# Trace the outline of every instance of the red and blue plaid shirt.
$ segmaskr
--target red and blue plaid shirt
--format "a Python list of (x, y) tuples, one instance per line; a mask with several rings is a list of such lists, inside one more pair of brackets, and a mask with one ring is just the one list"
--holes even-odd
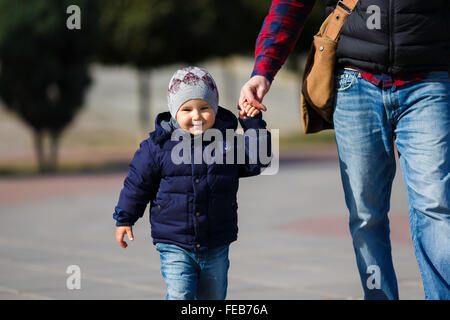
[[(282, 66), (293, 49), (305, 24), (307, 18), (314, 6), (316, 0), (273, 0), (268, 14), (265, 19), (256, 42), (255, 57), (255, 65), (251, 76), (258, 75), (262, 75), (272, 82), (276, 74)], [(384, 88), (395, 86), (400, 86), (410, 82), (419, 80), (425, 77), (426, 72), (414, 72), (391, 74), (387, 74), (379, 73), (368, 70), (363, 70), (351, 66), (360, 72), (363, 78), (377, 86)]]

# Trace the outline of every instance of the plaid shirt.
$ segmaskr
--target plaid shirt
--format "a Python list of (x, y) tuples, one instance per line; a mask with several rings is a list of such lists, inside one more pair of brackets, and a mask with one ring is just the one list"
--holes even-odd
[[(265, 19), (256, 42), (255, 57), (255, 65), (251, 76), (258, 75), (262, 75), (272, 82), (275, 76), (284, 63), (294, 47), (304, 26), (307, 18), (314, 6), (316, 0), (273, 0), (268, 14)], [(389, 75), (386, 74), (373, 72), (352, 67), (360, 72), (363, 78), (379, 87), (384, 88), (403, 85), (412, 81), (416, 81), (424, 78), (427, 72), (417, 72), (401, 73)]]

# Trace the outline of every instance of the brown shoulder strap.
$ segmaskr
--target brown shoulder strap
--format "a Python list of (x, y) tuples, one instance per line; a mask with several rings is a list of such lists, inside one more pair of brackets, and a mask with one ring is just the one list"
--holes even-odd
[(338, 37), (339, 37), (340, 31), (344, 24), (347, 18), (352, 12), (357, 4), (359, 0), (339, 0), (337, 5), (335, 9), (331, 15), (334, 17), (329, 20), (329, 22), (324, 32), (324, 36), (332, 40), (337, 41)]

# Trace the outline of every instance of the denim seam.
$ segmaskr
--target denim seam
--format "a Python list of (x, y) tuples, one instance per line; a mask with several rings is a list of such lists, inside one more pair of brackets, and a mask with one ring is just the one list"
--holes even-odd
[[(411, 205), (411, 213), (412, 217), (411, 222), (412, 220), (412, 227), (411, 225), (412, 231), (412, 239), (414, 250), (417, 257), (419, 253), (419, 249), (417, 243), (417, 232), (416, 225), (417, 217), (415, 208)], [(421, 275), (422, 279), (425, 279), (424, 274), (422, 271), (422, 267), (420, 264), (419, 259), (417, 259), (417, 262), (419, 266), (419, 271)], [(428, 296), (424, 287), (424, 291), (425, 299), (428, 300)]]
[[(419, 249), (417, 243), (417, 231), (416, 227), (417, 223), (417, 218), (416, 211), (412, 203), (413, 200), (408, 196), (408, 201), (411, 202), (409, 212), (410, 210), (411, 220), (410, 218), (411, 224), (412, 243), (418, 266), (419, 272), (421, 276), (422, 279), (425, 279), (424, 274), (422, 271), (422, 265), (421, 267), (420, 262), (417, 258), (419, 255)], [(409, 194), (408, 188), (409, 188), (408, 176), (407, 172), (403, 173), (402, 171), (402, 174), (404, 174), (404, 180), (407, 193)], [(404, 163), (403, 167), (403, 170), (407, 171), (406, 165), (406, 161), (404, 158), (403, 163)], [(424, 291), (425, 297), (425, 299), (427, 299), (427, 295)], [(424, 290), (425, 291), (425, 287)]]

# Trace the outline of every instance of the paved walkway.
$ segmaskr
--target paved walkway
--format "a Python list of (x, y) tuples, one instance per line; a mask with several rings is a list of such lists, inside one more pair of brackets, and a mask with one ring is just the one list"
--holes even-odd
[[(149, 236), (148, 211), (135, 227), (135, 241), (126, 249), (121, 249), (115, 241), (112, 212), (122, 185), (125, 172), (120, 173), (5, 179), (0, 179), (0, 299), (161, 299), (164, 295), (164, 288), (159, 269), (159, 259)], [(239, 194), (239, 240), (231, 245), (228, 299), (361, 299), (362, 293), (347, 225), (347, 215), (336, 161), (282, 164), (277, 175), (242, 179)], [(410, 241), (405, 192), (398, 172), (392, 193), (391, 220), (393, 255), (399, 283), (400, 299), (423, 299), (422, 285)], [(70, 290), (66, 288), (67, 268), (71, 265), (79, 265), (81, 273), (81, 290)]]

